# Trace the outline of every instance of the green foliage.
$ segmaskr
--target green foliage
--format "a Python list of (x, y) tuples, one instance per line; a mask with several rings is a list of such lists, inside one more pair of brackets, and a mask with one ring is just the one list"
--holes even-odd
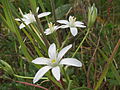
[[(98, 88), (95, 90), (120, 90), (120, 48), (118, 48), (116, 54), (115, 54), (112, 62), (109, 62), (109, 58), (110, 58), (114, 48), (116, 45), (120, 37), (120, 5), (120, 0), (89, 0), (89, 2), (86, 0), (54, 0), (55, 8), (55, 14), (57, 19), (65, 19), (71, 15), (77, 16), (77, 20), (82, 20), (87, 26), (89, 21), (87, 15), (88, 17), (88, 9), (94, 2), (98, 12), (97, 18), (94, 24), (92, 22), (92, 27), (84, 29), (78, 29), (79, 34), (75, 37), (68, 35), (68, 29), (64, 30), (59, 30), (61, 42), (62, 48), (69, 43), (73, 43), (73, 47), (70, 51), (66, 56), (71, 57), (75, 57), (80, 60), (83, 64), (83, 68), (79, 68), (69, 67), (65, 72), (69, 77), (66, 76), (69, 80), (68, 84), (62, 72), (61, 75), (63, 79), (60, 83), (56, 81), (53, 77), (49, 71), (46, 75), (48, 77), (42, 79), (35, 85), (40, 85), (49, 89), (50, 90), (56, 90), (60, 88), (62, 89), (64, 88), (70, 90), (92, 90), (96, 87)], [(33, 86), (29, 86), (25, 85), (15, 82), (16, 81), (20, 81), (25, 82), (32, 83), (32, 79), (36, 72), (41, 66), (32, 64), (30, 61), (38, 57), (48, 57), (47, 52), (48, 48), (45, 43), (42, 37), (43, 35), (39, 30), (44, 30), (48, 27), (46, 22), (50, 22), (50, 21), (54, 22), (53, 18), (53, 14), (47, 17), (39, 19), (41, 24), (43, 26), (39, 28), (40, 24), (36, 21), (28, 26), (26, 24), (26, 28), (20, 29), (17, 27), (21, 24), (13, 19), (17, 18), (21, 18), (21, 16), (18, 8), (20, 8), (24, 14), (29, 12), (30, 9), (36, 15), (36, 7), (40, 7), (39, 13), (48, 11), (52, 12), (52, 9), (50, 0), (0, 0), (0, 85), (1, 90), (9, 90), (7, 89), (14, 90), (42, 90)], [(56, 42), (54, 38), (53, 34), (50, 36), (45, 36), (49, 43)], [(55, 33), (56, 38), (58, 38), (57, 34)], [(20, 22), (24, 24), (24, 21)], [(111, 63), (108, 65), (106, 64)]]
[(70, 4), (65, 4), (67, 5), (63, 5), (57, 8), (56, 9), (55, 11), (57, 19), (59, 19), (63, 17), (69, 10), (71, 6)]

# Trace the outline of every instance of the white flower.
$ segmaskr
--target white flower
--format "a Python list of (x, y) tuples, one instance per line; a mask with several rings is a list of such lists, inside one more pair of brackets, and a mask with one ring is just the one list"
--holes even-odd
[[(36, 20), (33, 13), (30, 11), (30, 13), (21, 15), (24, 17), (22, 18), (20, 19), (18, 18), (14, 19), (17, 21), (22, 21), (20, 20), (23, 19), (21, 20), (25, 22), (24, 23), (27, 25), (31, 23), (36, 22)], [(41, 18), (50, 14), (52, 13), (50, 12), (45, 12), (40, 14), (39, 13), (38, 18)], [(21, 23), (19, 27), (21, 29), (25, 27), (26, 26), (22, 23)], [(39, 7), (37, 7), (36, 12), (37, 13), (38, 13)]]
[(82, 25), (85, 23), (78, 21), (75, 20), (77, 19), (73, 16), (69, 16), (69, 21), (67, 20), (57, 20), (58, 23), (64, 24), (65, 25), (61, 25), (60, 28), (68, 28), (69, 27), (72, 35), (75, 36), (77, 35), (78, 31), (76, 27), (86, 28), (85, 27), (87, 26)]
[(57, 26), (56, 27), (54, 23), (53, 25), (51, 21), (50, 23), (48, 23), (49, 28), (46, 29), (44, 33), (47, 35), (51, 34), (52, 33), (58, 29), (60, 28)]
[(51, 69), (53, 76), (57, 79), (55, 80), (60, 80), (60, 65), (64, 65), (71, 66), (81, 67), (82, 65), (82, 63), (78, 60), (74, 58), (66, 58), (62, 59), (63, 57), (66, 53), (72, 46), (73, 45), (69, 45), (64, 48), (63, 48), (58, 54), (56, 50), (56, 46), (53, 42), (53, 44), (51, 44), (48, 50), (48, 52), (49, 58), (40, 57), (35, 59), (35, 60), (32, 61), (34, 64), (47, 65), (47, 66), (42, 67), (36, 74), (33, 80), (33, 83), (35, 83), (40, 79), (44, 76), (43, 75)]

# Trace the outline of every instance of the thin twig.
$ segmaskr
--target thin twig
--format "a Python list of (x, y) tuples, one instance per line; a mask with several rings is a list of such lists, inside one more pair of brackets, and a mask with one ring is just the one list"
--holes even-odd
[(96, 47), (96, 48), (91, 59), (90, 65), (89, 65), (87, 73), (87, 87), (90, 88), (91, 88), (89, 77), (90, 70), (91, 66), (94, 61), (94, 57), (98, 48), (100, 39), (100, 37), (99, 37)]
[[(54, 0), (50, 0), (52, 11), (54, 23), (56, 24), (57, 19), (55, 11), (55, 1)], [(62, 45), (61, 44), (61, 37), (59, 29), (57, 32), (57, 36), (59, 37), (57, 37), (59, 45), (58, 46)]]
[(34, 15), (36, 19), (38, 29), (39, 28), (41, 35), (42, 33), (41, 37), (45, 43), (47, 48), (49, 47), (49, 42), (46, 38), (45, 34), (44, 33), (44, 29), (43, 29), (40, 19), (36, 16), (39, 16), (36, 14), (38, 13), (34, 14)]

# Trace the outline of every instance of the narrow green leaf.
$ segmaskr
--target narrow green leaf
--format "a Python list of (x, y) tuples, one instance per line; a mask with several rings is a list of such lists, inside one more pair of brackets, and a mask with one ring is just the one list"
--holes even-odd
[(13, 16), (11, 12), (10, 5), (9, 3), (11, 3), (7, 0), (2, 0), (3, 8), (5, 14), (6, 22), (10, 30), (15, 33), (21, 46), (21, 49), (23, 53), (28, 60), (32, 60), (32, 58), (29, 54), (27, 50), (27, 48), (23, 41), (21, 36), (16, 25), (14, 21)]

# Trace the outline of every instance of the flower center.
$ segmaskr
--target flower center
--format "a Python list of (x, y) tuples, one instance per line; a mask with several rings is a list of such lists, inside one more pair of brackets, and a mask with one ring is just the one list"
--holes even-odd
[(73, 16), (74, 17), (70, 17), (69, 21), (69, 25), (72, 27), (76, 26), (75, 25), (76, 18)]
[(56, 60), (54, 58), (51, 62), (54, 64), (55, 62), (56, 64)]
[(50, 23), (48, 23), (48, 25), (52, 33), (54, 30), (54, 23), (53, 25), (50, 21)]

